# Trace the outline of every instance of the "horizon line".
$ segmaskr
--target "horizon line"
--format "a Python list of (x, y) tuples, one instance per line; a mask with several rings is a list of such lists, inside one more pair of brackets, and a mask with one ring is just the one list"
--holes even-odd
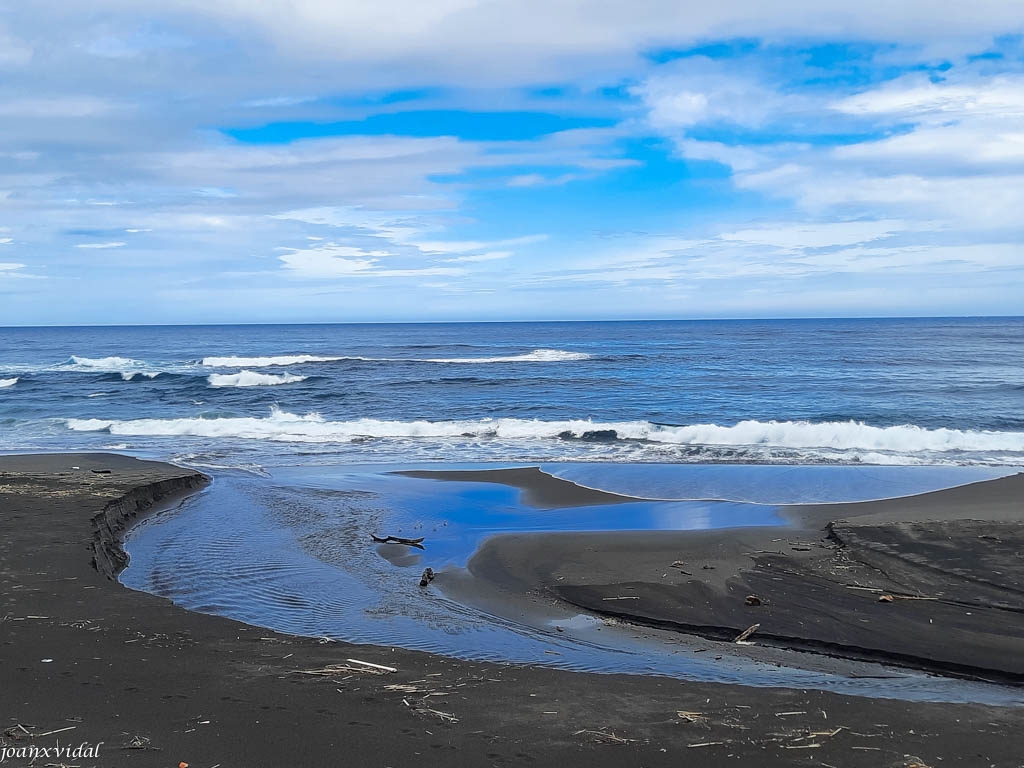
[(374, 325), (433, 325), (514, 324), (650, 323), (751, 322), (850, 321), (895, 320), (1011, 320), (1024, 319), (1024, 315), (1002, 315), (971, 314), (967, 315), (875, 315), (853, 316), (739, 317), (668, 318), (539, 319), (531, 320), (421, 320), (331, 321), (232, 322), (228, 321), (218, 322), (118, 323), (70, 325), (66, 324), (50, 324), (0, 325), (0, 329), (85, 328), (164, 328), (187, 327), (234, 327), (243, 326), (262, 327), (287, 326)]

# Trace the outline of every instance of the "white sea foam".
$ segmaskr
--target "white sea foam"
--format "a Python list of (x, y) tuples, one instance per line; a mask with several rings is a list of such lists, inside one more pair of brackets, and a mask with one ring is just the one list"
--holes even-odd
[(346, 356), (321, 356), (305, 354), (256, 357), (231, 356), (223, 357), (204, 357), (201, 364), (208, 367), (263, 367), (296, 365), (306, 363), (315, 363), (349, 361), (376, 362), (406, 362), (468, 364), (514, 362), (556, 362), (585, 360), (590, 358), (590, 354), (554, 349), (537, 349), (527, 353), (504, 356), (452, 358), (409, 358)]
[(568, 351), (553, 349), (536, 349), (529, 353), (509, 356), (482, 357), (472, 358), (440, 358), (417, 360), (420, 362), (473, 364), (474, 363), (528, 362), (552, 362), (577, 361), (589, 359), (590, 355), (586, 353)]
[(989, 461), (1020, 464), (1024, 455), (1024, 433), (923, 428), (912, 425), (876, 427), (857, 422), (770, 422), (744, 421), (730, 427), (711, 424), (665, 426), (644, 422), (547, 421), (516, 419), (495, 419), (444, 421), (387, 421), (368, 419), (329, 422), (316, 413), (298, 415), (275, 409), (267, 417), (221, 418), (144, 419), (127, 421), (69, 419), (66, 426), (75, 431), (105, 431), (119, 435), (196, 436), (210, 438), (233, 438), (312, 443), (343, 443), (367, 439), (438, 439), (442, 440), (491, 439), (515, 442), (560, 438), (601, 439), (640, 441), (651, 446), (738, 449), (750, 449), (766, 456), (796, 450), (835, 459), (837, 452), (863, 452), (854, 460), (887, 463), (909, 459), (924, 453), (945, 456), (965, 453), (990, 455)]
[(256, 367), (287, 366), (306, 363), (327, 362), (334, 362), (349, 359), (365, 359), (363, 358), (351, 358), (332, 356), (320, 356), (304, 354), (294, 355), (250, 357), (238, 356), (214, 357), (204, 357), (201, 362), (203, 366), (212, 367)]
[(124, 381), (130, 381), (137, 376), (149, 378), (156, 378), (162, 371), (153, 369), (151, 364), (136, 359), (113, 356), (101, 358), (91, 358), (72, 355), (69, 362), (57, 367), (57, 370), (86, 372), (93, 373), (119, 373)]
[(285, 373), (280, 375), (264, 374), (244, 370), (235, 374), (213, 374), (208, 377), (209, 384), (214, 387), (242, 387), (267, 386), (302, 382), (308, 377)]
[(0, 379), (0, 389), (4, 388), (8, 388), (14, 386), (19, 380), (18, 376), (13, 378)]

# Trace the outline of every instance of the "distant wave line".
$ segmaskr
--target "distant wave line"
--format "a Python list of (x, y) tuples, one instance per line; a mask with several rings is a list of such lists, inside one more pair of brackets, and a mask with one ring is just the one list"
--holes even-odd
[(578, 361), (590, 359), (590, 355), (586, 353), (552, 349), (536, 349), (530, 352), (514, 355), (482, 357), (442, 358), (410, 358), (347, 356), (322, 356), (305, 354), (272, 356), (246, 357), (242, 356), (206, 357), (202, 359), (201, 364), (207, 367), (263, 367), (296, 365), (306, 363), (321, 363), (351, 361), (358, 362), (407, 362), (453, 364), (474, 364), (512, 362), (555, 362)]

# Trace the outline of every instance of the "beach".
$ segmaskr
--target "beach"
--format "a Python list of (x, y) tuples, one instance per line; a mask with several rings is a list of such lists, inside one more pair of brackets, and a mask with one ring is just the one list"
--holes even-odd
[[(932, 672), (1018, 684), (1024, 679), (1024, 561), (1024, 475), (1018, 475), (905, 498), (858, 503), (782, 507), (788, 526), (690, 531), (583, 532), (495, 536), (487, 541), (470, 563), (468, 570), (484, 584), (512, 592), (542, 594), (602, 615), (716, 640), (731, 640), (756, 623), (757, 645), (800, 650), (830, 658), (879, 661)], [(514, 470), (509, 480), (542, 502), (558, 497), (551, 487), (557, 480), (534, 469), (534, 486), (524, 480), (531, 474)], [(439, 471), (431, 474), (440, 479), (465, 479), (467, 473)], [(479, 473), (492, 482), (500, 482), (506, 471)], [(561, 481), (561, 494), (571, 497), (575, 485)], [(580, 488), (583, 499), (594, 492)]]
[[(106, 454), (54, 454), (0, 458), (0, 540), (4, 546), (2, 648), (5, 743), (103, 742), (97, 765), (378, 765), (382, 766), (551, 764), (642, 765), (731, 765), (747, 760), (762, 765), (825, 764), (851, 766), (938, 764), (1016, 766), (1021, 752), (1018, 707), (899, 701), (795, 689), (763, 688), (685, 681), (656, 676), (589, 674), (537, 667), (461, 661), (424, 653), (290, 636), (223, 618), (186, 611), (156, 596), (126, 589), (109, 577), (120, 563), (117, 544), (124, 525), (205, 486), (206, 477), (182, 467)], [(970, 487), (948, 492), (979, 509), (1001, 509), (1000, 526), (1013, 521), (1018, 477), (992, 496)], [(504, 568), (529, 581), (551, 567), (514, 538), (491, 540), (518, 558), (514, 569), (505, 553)], [(605, 555), (612, 576), (603, 583), (646, 583), (638, 549), (654, 560), (651, 547), (636, 547), (627, 559)], [(473, 559), (472, 570), (481, 579), (500, 561), (483, 550)], [(577, 542), (564, 567), (587, 570), (586, 547)], [(971, 666), (1012, 674), (1012, 664), (986, 659)], [(937, 504), (928, 499), (915, 502), (914, 517), (921, 521)], [(846, 519), (875, 522), (851, 506)], [(882, 607), (899, 610), (910, 604), (897, 601)], [(815, 509), (796, 513), (822, 521)], [(517, 568), (528, 559), (534, 572)]]

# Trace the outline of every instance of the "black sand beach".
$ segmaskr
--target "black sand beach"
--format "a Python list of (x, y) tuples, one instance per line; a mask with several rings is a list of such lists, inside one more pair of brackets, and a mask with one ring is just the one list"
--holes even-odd
[[(718, 640), (730, 640), (757, 623), (756, 645), (794, 649), (834, 658), (874, 661), (973, 679), (1020, 683), (1024, 676), (1024, 474), (907, 498), (871, 502), (782, 508), (790, 526), (692, 531), (659, 531), (498, 536), (488, 540), (470, 563), (470, 572), (485, 583), (516, 594), (538, 594), (569, 602), (589, 611), (640, 624)], [(562, 482), (568, 494), (572, 485), (545, 475), (540, 485)], [(447, 480), (452, 473), (438, 472), (436, 477)], [(496, 482), (503, 471), (489, 473)]]
[[(134, 517), (202, 488), (207, 478), (187, 469), (117, 456), (75, 454), (0, 458), (0, 538), (2, 594), (0, 633), (4, 745), (103, 742), (99, 759), (81, 765), (202, 766), (644, 765), (1020, 766), (1024, 749), (1019, 708), (859, 698), (820, 692), (696, 683), (656, 677), (584, 674), (541, 668), (456, 661), (415, 652), (290, 637), (220, 618), (181, 610), (163, 599), (126, 589), (111, 577), (123, 563), (118, 537)], [(907, 500), (827, 507), (793, 509), (794, 528), (687, 534), (508, 536), (491, 539), (472, 561), (472, 573), (508, 588), (611, 612), (603, 597), (629, 591), (641, 599), (615, 601), (615, 611), (632, 620), (670, 625), (710, 635), (760, 622), (755, 642), (805, 643), (813, 651), (879, 654), (903, 664), (1013, 683), (1020, 680), (1021, 477)], [(674, 576), (671, 601), (661, 575), (677, 559), (691, 575)], [(358, 661), (397, 669), (380, 675)], [(762, 606), (743, 605), (751, 592), (762, 597)]]

